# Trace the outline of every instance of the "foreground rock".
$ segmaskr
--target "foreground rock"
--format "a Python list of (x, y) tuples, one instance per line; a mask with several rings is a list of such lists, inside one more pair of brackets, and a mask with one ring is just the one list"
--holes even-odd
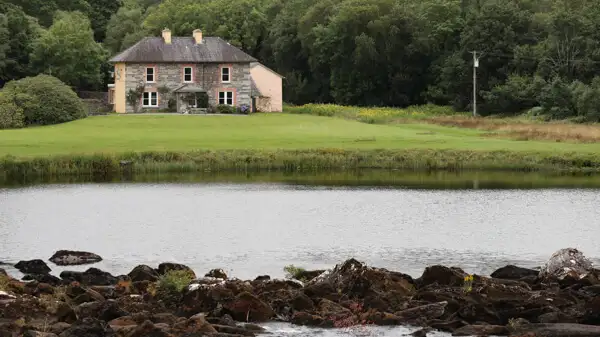
[(59, 250), (48, 259), (55, 264), (60, 266), (79, 265), (91, 264), (96, 263), (102, 261), (102, 257), (96, 254), (88, 252), (76, 251), (63, 250)]
[(19, 261), (14, 267), (21, 272), (25, 274), (48, 274), (51, 270), (44, 261), (38, 259), (33, 260), (25, 261)]
[(197, 279), (189, 267), (174, 263), (163, 263), (156, 268), (145, 265), (136, 266), (128, 275), (118, 276), (93, 268), (80, 272), (62, 272), (60, 282), (46, 274), (31, 276), (32, 282), (24, 283), (3, 275), (2, 285), (7, 288), (0, 296), (1, 312), (0, 335), (49, 336), (35, 333), (47, 333), (62, 337), (83, 336), (147, 337), (152, 336), (253, 336), (261, 332), (261, 327), (248, 322), (260, 323), (274, 320), (315, 327), (342, 328), (358, 325), (410, 325), (422, 327), (417, 334), (425, 337), (429, 331), (438, 330), (449, 332), (456, 336), (600, 336), (600, 283), (592, 266), (578, 251), (563, 249), (552, 256), (539, 273), (535, 270), (511, 266), (500, 268), (488, 277), (469, 274), (459, 268), (436, 265), (427, 267), (419, 278), (415, 279), (402, 273), (368, 266), (352, 258), (327, 271), (306, 271), (300, 280), (275, 279), (263, 275), (250, 281), (229, 277), (219, 269), (199, 274), (207, 276)]

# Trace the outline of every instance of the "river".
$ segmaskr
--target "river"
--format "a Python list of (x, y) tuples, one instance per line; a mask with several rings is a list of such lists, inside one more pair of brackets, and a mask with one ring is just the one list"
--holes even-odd
[[(125, 274), (138, 264), (156, 265), (168, 261), (185, 263), (201, 274), (213, 268), (222, 268), (231, 276), (245, 279), (267, 274), (273, 277), (284, 277), (283, 267), (291, 264), (309, 269), (329, 268), (351, 256), (372, 265), (399, 271), (418, 277), (426, 266), (436, 264), (458, 266), (471, 273), (488, 274), (497, 268), (509, 264), (531, 267), (539, 266), (557, 249), (574, 246), (596, 262), (600, 255), (600, 206), (600, 190), (579, 188), (503, 189), (420, 189), (413, 186), (337, 186), (318, 184), (247, 182), (182, 182), (170, 183), (162, 182), (51, 184), (0, 188), (0, 261), (14, 263), (20, 260), (40, 258), (46, 260), (58, 249), (87, 250), (101, 255), (104, 260), (94, 266), (115, 274)], [(268, 325), (282, 336), (316, 336), (317, 331), (288, 326)], [(382, 329), (369, 331), (378, 336), (396, 336), (404, 330)], [(85, 270), (90, 266), (80, 266), (69, 270)], [(63, 269), (51, 266), (57, 276)], [(337, 332), (317, 333), (323, 337)]]

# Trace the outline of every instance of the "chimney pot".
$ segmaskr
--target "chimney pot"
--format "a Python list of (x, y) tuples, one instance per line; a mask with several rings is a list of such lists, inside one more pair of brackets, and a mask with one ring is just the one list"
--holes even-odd
[(163, 29), (162, 34), (163, 39), (166, 44), (171, 44), (171, 32), (168, 28), (164, 28), (166, 29)]
[(196, 29), (193, 31), (193, 35), (196, 44), (202, 44), (203, 42), (203, 35), (202, 30), (198, 29)]

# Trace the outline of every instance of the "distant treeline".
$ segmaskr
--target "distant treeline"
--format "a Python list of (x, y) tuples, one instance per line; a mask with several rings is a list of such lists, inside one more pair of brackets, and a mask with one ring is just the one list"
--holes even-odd
[(503, 113), (514, 114), (529, 110), (555, 118), (575, 117), (583, 121), (597, 121), (600, 117), (600, 80), (594, 80), (600, 69), (600, 7), (596, 1), (574, 0), (282, 0), (0, 0), (0, 65), (0, 79), (6, 81), (41, 72), (50, 73), (71, 85), (82, 88), (102, 88), (109, 80), (107, 58), (149, 35), (157, 35), (167, 26), (176, 35), (191, 36), (192, 29), (201, 28), (206, 35), (218, 35), (259, 59), (285, 76), (285, 100), (290, 103), (331, 102), (347, 105), (402, 106), (426, 103), (449, 105), (461, 110), (469, 109), (472, 98), (472, 50), (482, 54), (478, 70), (479, 110), (482, 114)]

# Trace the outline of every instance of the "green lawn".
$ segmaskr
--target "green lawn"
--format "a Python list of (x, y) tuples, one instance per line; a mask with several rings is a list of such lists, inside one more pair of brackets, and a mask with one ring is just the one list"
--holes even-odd
[(201, 149), (213, 150), (226, 149), (304, 149), (327, 148), (360, 149), (424, 149), (483, 150), (487, 151), (502, 150), (553, 153), (575, 152), (584, 153), (600, 153), (600, 144), (583, 144), (499, 139), (482, 136), (484, 132), (472, 129), (462, 129), (423, 124), (389, 125), (374, 125), (336, 118), (285, 114), (257, 114), (249, 116), (122, 115), (99, 116), (60, 125), (0, 131), (0, 156), (32, 157), (67, 154), (118, 153), (137, 151), (187, 151)]

